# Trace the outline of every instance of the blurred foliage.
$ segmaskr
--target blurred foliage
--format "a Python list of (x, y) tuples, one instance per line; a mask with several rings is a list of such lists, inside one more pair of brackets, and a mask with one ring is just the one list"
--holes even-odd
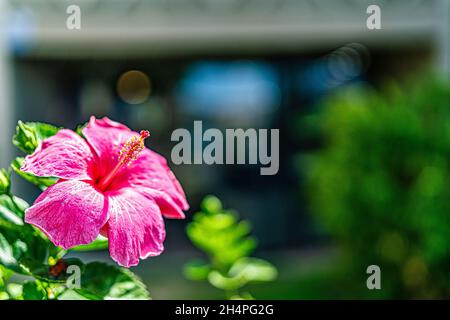
[(346, 271), (360, 288), (365, 287), (366, 267), (375, 264), (381, 267), (382, 290), (387, 298), (450, 298), (450, 87), (449, 83), (435, 77), (427, 77), (421, 83), (402, 88), (395, 84), (388, 86), (384, 94), (354, 88), (341, 93), (326, 102), (318, 115), (308, 118), (311, 131), (321, 133), (323, 148), (301, 159), (307, 176), (306, 187), (309, 193), (312, 211), (320, 220), (328, 233), (339, 242), (346, 265)]
[(206, 280), (213, 286), (225, 291), (227, 298), (234, 299), (253, 299), (249, 292), (243, 293), (239, 290), (248, 284), (253, 283), (272, 281), (277, 277), (277, 269), (266, 260), (249, 257), (256, 247), (256, 240), (250, 236), (250, 224), (246, 221), (240, 221), (236, 212), (223, 209), (222, 204), (219, 199), (213, 196), (207, 196), (202, 202), (201, 207), (202, 211), (198, 212), (193, 216), (193, 220), (187, 227), (187, 233), (192, 243), (207, 254), (209, 261), (194, 260), (186, 264), (184, 268), (184, 273), (187, 278), (193, 280)]
[[(25, 201), (11, 194), (11, 170), (18, 174), (18, 176), (34, 184), (43, 190), (55, 183), (56, 179), (39, 177), (19, 171), (24, 158), (16, 158), (8, 170), (0, 169), (0, 299), (30, 299), (34, 300), (65, 299), (149, 299), (149, 295), (145, 287), (137, 276), (127, 269), (96, 262), (86, 264), (78, 259), (66, 258), (66, 251), (53, 245), (43, 232), (31, 225), (24, 222), (25, 211), (29, 206)], [(56, 133), (59, 129), (48, 124), (32, 123), (24, 123), (19, 121), (16, 134), (13, 139), (13, 144), (26, 153), (32, 153), (42, 140)], [(86, 251), (106, 249), (109, 242), (101, 236), (90, 244), (73, 248), (69, 251)], [(71, 266), (77, 266), (81, 272), (80, 287), (68, 286), (68, 281), (71, 281), (71, 273), (67, 270)], [(11, 282), (11, 276), (15, 274), (27, 276), (27, 280), (21, 283)]]

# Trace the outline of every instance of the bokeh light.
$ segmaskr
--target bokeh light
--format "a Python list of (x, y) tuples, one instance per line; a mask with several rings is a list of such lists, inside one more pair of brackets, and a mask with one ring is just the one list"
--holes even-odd
[(120, 98), (127, 103), (132, 104), (140, 104), (146, 101), (150, 95), (151, 91), (151, 82), (148, 76), (144, 73), (140, 71), (136, 70), (131, 70), (122, 74), (119, 78), (117, 84), (117, 92)]

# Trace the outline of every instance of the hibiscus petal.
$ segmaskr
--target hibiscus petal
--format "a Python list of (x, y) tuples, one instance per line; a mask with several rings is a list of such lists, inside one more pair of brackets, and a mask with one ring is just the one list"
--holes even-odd
[(34, 153), (26, 157), (21, 170), (38, 176), (55, 177), (66, 179), (72, 179), (87, 180), (91, 179), (90, 167), (93, 161), (93, 155), (87, 143), (81, 137), (71, 130), (64, 129), (59, 131), (56, 135), (44, 140), (36, 149)]
[(162, 215), (167, 218), (178, 219), (184, 219), (185, 217), (183, 210), (167, 193), (157, 190), (143, 187), (139, 187), (136, 191), (148, 198), (154, 200), (158, 205)]
[(82, 131), (87, 141), (96, 154), (99, 162), (97, 166), (99, 176), (103, 176), (112, 170), (116, 165), (118, 161), (120, 151), (126, 141), (135, 135), (139, 136), (137, 133), (132, 131), (124, 125), (111, 120), (106, 117), (102, 119), (96, 119), (95, 117), (91, 117), (89, 123)]
[(183, 210), (187, 210), (189, 209), (189, 205), (186, 199), (186, 197), (183, 189), (181, 185), (177, 179), (176, 178), (174, 174), (170, 169), (167, 163), (167, 160), (163, 157), (158, 154), (155, 155), (157, 155), (162, 167), (166, 170), (166, 173), (168, 177), (172, 183), (176, 191), (177, 195), (177, 199), (179, 202), (182, 209)]
[(139, 192), (146, 196), (150, 195), (158, 204), (161, 208), (162, 214), (167, 217), (174, 218), (183, 218), (182, 210), (187, 210), (189, 207), (184, 193), (179, 183), (167, 165), (165, 158), (149, 149), (144, 148), (136, 161), (129, 166), (123, 169), (116, 177), (111, 185), (110, 189), (118, 189), (126, 187), (130, 187), (135, 189)]
[(107, 193), (109, 208), (109, 216), (107, 232), (109, 241), (109, 248), (111, 257), (119, 264), (126, 267), (137, 265), (140, 259), (158, 255), (163, 251), (163, 242), (165, 238), (165, 231), (163, 219), (158, 206), (155, 201), (140, 194), (129, 188), (124, 188), (117, 191)]
[(91, 243), (99, 234), (100, 228), (105, 224), (108, 218), (107, 203), (103, 194), (98, 191), (90, 184), (85, 182), (73, 180), (59, 182), (45, 190), (37, 199), (33, 205), (26, 212), (25, 221), (38, 227), (46, 234), (55, 245), (63, 247), (65, 249), (78, 245)]
[[(150, 195), (159, 205), (164, 216), (172, 218), (184, 218), (182, 211), (189, 208), (183, 189), (168, 166), (165, 158), (147, 148), (144, 148), (136, 161), (132, 162), (128, 167), (124, 168), (114, 179), (108, 189), (111, 190), (127, 187), (139, 187), (138, 192), (142, 188), (148, 188), (147, 192), (141, 192), (146, 196)], [(91, 117), (89, 124), (83, 131), (83, 133), (89, 143), (99, 157), (100, 176), (104, 176), (116, 166), (120, 150), (125, 142), (133, 136), (139, 136), (138, 132), (134, 132), (124, 125), (106, 118), (98, 119)]]

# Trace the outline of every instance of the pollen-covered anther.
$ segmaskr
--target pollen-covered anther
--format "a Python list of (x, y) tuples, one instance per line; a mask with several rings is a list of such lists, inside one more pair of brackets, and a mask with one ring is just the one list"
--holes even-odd
[(120, 151), (119, 158), (119, 163), (122, 165), (129, 165), (138, 158), (139, 154), (143, 149), (145, 147), (144, 142), (145, 139), (150, 136), (149, 132), (146, 130), (142, 130), (139, 137), (134, 136), (127, 141), (126, 142)]

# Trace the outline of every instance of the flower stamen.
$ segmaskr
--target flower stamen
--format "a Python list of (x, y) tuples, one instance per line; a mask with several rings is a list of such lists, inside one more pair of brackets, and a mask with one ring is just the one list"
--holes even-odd
[(143, 141), (149, 136), (149, 132), (146, 130), (142, 130), (139, 137), (134, 136), (127, 141), (124, 145), (120, 151), (119, 158), (119, 162), (120, 164), (129, 166), (133, 161), (135, 161), (145, 146)]
[(139, 156), (139, 155), (144, 148), (145, 147), (144, 140), (150, 136), (150, 132), (146, 130), (142, 130), (139, 137), (135, 136), (126, 141), (120, 151), (117, 164), (111, 172), (107, 175), (99, 182), (98, 186), (100, 190), (105, 190), (122, 167), (131, 165)]

